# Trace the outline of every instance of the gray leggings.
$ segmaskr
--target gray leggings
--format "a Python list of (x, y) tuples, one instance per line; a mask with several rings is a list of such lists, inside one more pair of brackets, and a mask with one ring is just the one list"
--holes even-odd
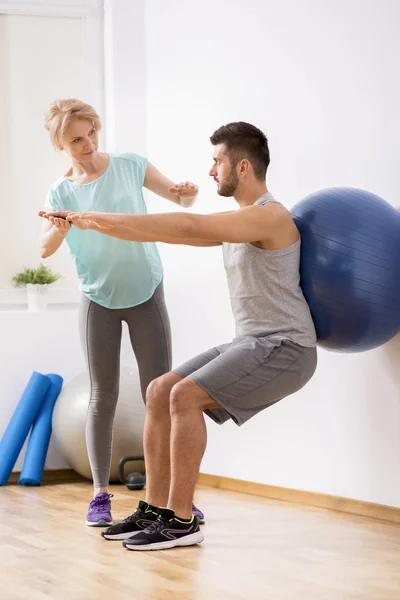
[(122, 321), (127, 323), (132, 346), (138, 365), (142, 395), (144, 400), (147, 386), (154, 379), (171, 370), (171, 335), (169, 319), (164, 298), (162, 282), (148, 301), (134, 307), (122, 309), (110, 309), (100, 306), (83, 295), (81, 303), (79, 317), (81, 341), (87, 359), (91, 388), (91, 393), (86, 426), (86, 442), (95, 487), (107, 487), (109, 480), (113, 421), (119, 393), (119, 376)]

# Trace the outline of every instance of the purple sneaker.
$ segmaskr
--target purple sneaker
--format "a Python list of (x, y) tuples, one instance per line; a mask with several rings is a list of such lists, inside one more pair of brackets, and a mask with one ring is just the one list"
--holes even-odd
[(104, 492), (100, 492), (95, 496), (91, 502), (90, 502), (86, 520), (86, 525), (91, 526), (106, 527), (112, 524), (113, 521), (111, 513), (111, 502), (110, 500), (113, 496), (113, 494), (109, 494)]
[(197, 517), (199, 524), (204, 524), (205, 522), (205, 518), (203, 512), (197, 508), (193, 503), (192, 506), (192, 514), (193, 514)]

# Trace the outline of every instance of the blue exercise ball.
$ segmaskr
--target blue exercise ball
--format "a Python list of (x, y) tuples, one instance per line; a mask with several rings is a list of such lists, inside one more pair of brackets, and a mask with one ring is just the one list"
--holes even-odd
[(315, 324), (319, 345), (332, 350), (342, 352), (360, 352), (375, 348), (392, 338), (400, 330), (400, 215), (388, 202), (373, 194), (359, 189), (339, 187), (321, 190), (306, 197), (295, 206), (291, 212), (302, 238), (301, 266), (301, 285)]

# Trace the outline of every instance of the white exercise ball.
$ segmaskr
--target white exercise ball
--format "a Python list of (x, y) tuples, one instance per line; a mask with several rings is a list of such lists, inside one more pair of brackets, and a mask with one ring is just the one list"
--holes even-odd
[[(92, 476), (87, 452), (85, 435), (86, 421), (90, 396), (90, 384), (87, 372), (80, 374), (66, 384), (57, 400), (54, 410), (52, 423), (53, 433), (61, 454), (70, 467), (82, 476), (92, 480)], [(120, 372), (120, 381), (119, 396), (114, 420), (111, 463), (110, 481), (118, 481), (118, 464), (121, 458), (128, 455), (143, 455), (143, 437), (145, 408), (142, 398), (138, 370), (132, 367), (122, 366)], [(127, 463), (128, 470), (144, 474), (144, 463), (140, 462)]]

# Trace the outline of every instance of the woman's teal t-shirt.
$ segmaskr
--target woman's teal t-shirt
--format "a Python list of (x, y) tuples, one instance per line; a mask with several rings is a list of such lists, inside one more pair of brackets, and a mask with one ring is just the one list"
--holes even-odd
[[(130, 307), (143, 303), (151, 297), (163, 277), (163, 269), (160, 257), (155, 243), (133, 242), (119, 239), (93, 231), (71, 227), (66, 237), (80, 281), (80, 289), (88, 298), (104, 307), (113, 309)], [(51, 187), (45, 206), (54, 210), (67, 211), (94, 211), (142, 214), (147, 212), (142, 190), (148, 160), (135, 154), (111, 154), (109, 164), (104, 174), (97, 179), (87, 184), (79, 184), (62, 177)]]

